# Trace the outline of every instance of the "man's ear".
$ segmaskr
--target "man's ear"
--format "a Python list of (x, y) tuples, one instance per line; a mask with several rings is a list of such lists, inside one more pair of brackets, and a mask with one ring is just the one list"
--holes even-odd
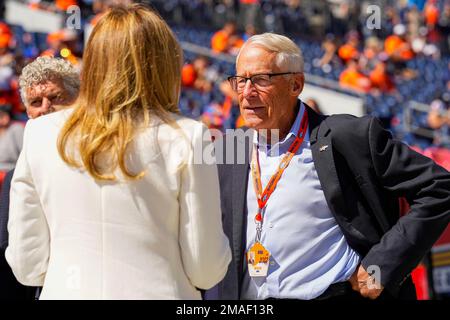
[(304, 83), (304, 74), (302, 73), (298, 73), (293, 76), (291, 80), (290, 87), (292, 96), (297, 96), (303, 91)]

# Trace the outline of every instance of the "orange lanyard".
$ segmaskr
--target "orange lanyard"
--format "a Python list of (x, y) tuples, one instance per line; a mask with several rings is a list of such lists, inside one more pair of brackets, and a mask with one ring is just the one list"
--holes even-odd
[(256, 228), (257, 228), (256, 242), (260, 242), (262, 229), (263, 217), (262, 213), (271, 195), (276, 188), (278, 183), (281, 178), (283, 173), (288, 166), (293, 157), (301, 145), (304, 139), (308, 124), (308, 119), (307, 110), (305, 110), (301, 121), (300, 127), (295, 139), (292, 143), (280, 162), (277, 171), (273, 174), (263, 192), (262, 188), (261, 177), (259, 160), (256, 143), (253, 148), (251, 167), (252, 178), (258, 204), (258, 211), (255, 217)]

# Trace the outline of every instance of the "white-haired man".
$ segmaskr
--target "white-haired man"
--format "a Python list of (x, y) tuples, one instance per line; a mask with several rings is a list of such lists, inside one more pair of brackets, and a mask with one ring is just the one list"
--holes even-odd
[(63, 59), (48, 57), (39, 57), (23, 69), (19, 81), (21, 97), (25, 105), (28, 116), (33, 119), (38, 117), (58, 110), (73, 103), (78, 94), (80, 83), (79, 75), (76, 69), (70, 63)]
[[(444, 230), (450, 219), (450, 174), (431, 160), (412, 151), (404, 144), (393, 139), (376, 118), (370, 117), (357, 118), (349, 115), (322, 116), (316, 113), (298, 98), (304, 86), (303, 63), (300, 49), (289, 39), (283, 36), (269, 33), (251, 37), (242, 48), (236, 62), (236, 75), (228, 78), (238, 96), (241, 113), (247, 126), (256, 130), (252, 139), (235, 139), (234, 150), (227, 141), (216, 140), (216, 155), (245, 149), (245, 163), (219, 164), (223, 226), (232, 246), (233, 258), (227, 274), (215, 293), (222, 299), (335, 299), (416, 298), (410, 273)], [(398, 197), (406, 197), (412, 208), (408, 214), (399, 218)], [(278, 134), (271, 135), (271, 130), (277, 130)], [(234, 159), (227, 154), (223, 159)]]
[[(39, 57), (23, 69), (19, 79), (20, 93), (29, 118), (33, 119), (61, 109), (72, 104), (76, 99), (78, 95), (80, 84), (80, 79), (77, 70), (68, 62), (62, 59), (49, 57)], [(7, 226), (9, 215), (9, 194), (10, 184), (13, 174), (12, 170), (6, 175), (0, 195), (0, 284), (0, 300), (5, 299), (14, 299), (23, 300), (32, 299), (35, 295), (35, 289), (30, 287), (25, 287), (18, 283), (14, 276), (5, 259), (4, 253), (8, 244), (8, 237)]]

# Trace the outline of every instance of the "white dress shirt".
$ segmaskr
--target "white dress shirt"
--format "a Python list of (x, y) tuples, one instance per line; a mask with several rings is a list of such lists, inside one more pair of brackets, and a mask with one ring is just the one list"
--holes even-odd
[[(348, 280), (359, 264), (360, 257), (347, 243), (342, 232), (328, 206), (314, 165), (309, 139), (308, 129), (304, 141), (292, 159), (267, 203), (265, 210), (261, 242), (271, 254), (267, 277), (250, 277), (245, 263), (244, 277), (241, 298), (246, 299), (286, 298), (310, 300), (317, 297), (325, 291), (331, 284)], [(265, 188), (270, 178), (276, 171), (281, 159), (295, 138), (299, 128), (301, 119), (306, 108), (301, 102), (299, 113), (288, 135), (281, 141), (269, 147), (258, 142), (258, 136), (255, 132), (253, 143), (258, 145), (258, 152), (261, 171), (262, 188)], [(246, 251), (254, 244), (256, 232), (254, 218), (258, 208), (251, 173), (248, 180), (247, 202), (248, 214), (247, 218)]]

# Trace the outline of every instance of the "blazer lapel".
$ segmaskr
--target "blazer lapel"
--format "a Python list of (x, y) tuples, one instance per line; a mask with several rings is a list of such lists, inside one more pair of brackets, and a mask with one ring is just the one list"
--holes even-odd
[(337, 213), (345, 212), (345, 204), (343, 200), (342, 192), (338, 178), (333, 157), (333, 147), (331, 138), (330, 129), (325, 121), (326, 117), (315, 113), (311, 108), (307, 107), (309, 123), (310, 142), (314, 164), (326, 199), (330, 209), (337, 219)]
[(313, 159), (316, 170), (329, 208), (344, 234), (350, 246), (360, 254), (365, 252), (365, 248), (360, 244), (368, 241), (363, 234), (349, 223), (345, 217), (345, 213), (349, 210), (346, 205), (337, 172), (335, 162), (333, 156), (333, 144), (331, 130), (327, 124), (326, 117), (317, 114), (308, 107), (308, 114), (310, 121), (310, 140)]
[(321, 125), (312, 130), (315, 136), (314, 143), (312, 138), (311, 141), (311, 147), (314, 164), (326, 199), (329, 207), (335, 216), (339, 213), (345, 212), (345, 205), (341, 188), (335, 166), (333, 155), (333, 146), (329, 129), (325, 121)]

